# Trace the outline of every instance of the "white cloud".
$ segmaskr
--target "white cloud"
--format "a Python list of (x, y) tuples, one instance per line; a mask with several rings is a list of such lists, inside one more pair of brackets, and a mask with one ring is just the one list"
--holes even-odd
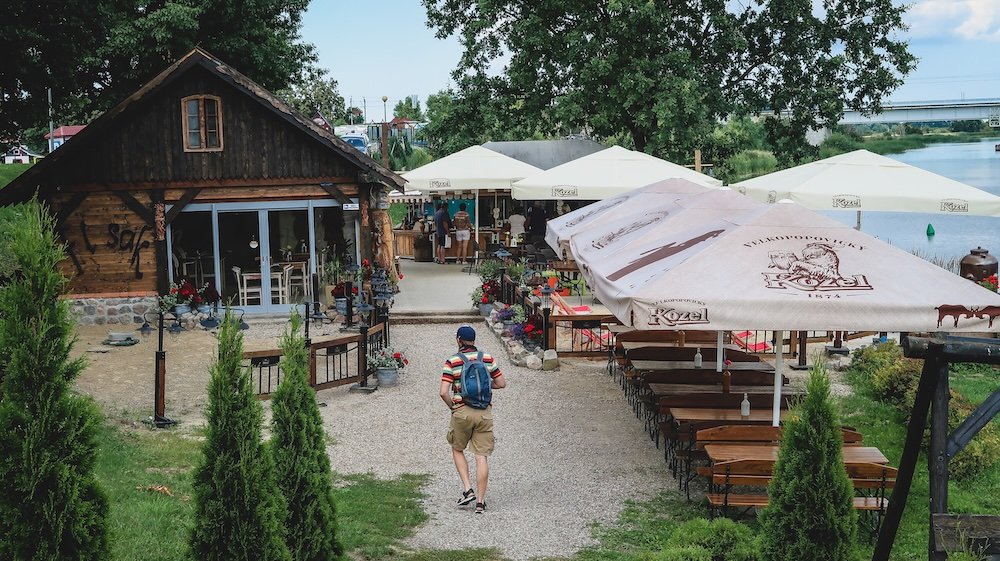
[(972, 40), (1000, 40), (1000, 0), (917, 0), (908, 11), (906, 19), (910, 25), (910, 34), (914, 37), (959, 37)]

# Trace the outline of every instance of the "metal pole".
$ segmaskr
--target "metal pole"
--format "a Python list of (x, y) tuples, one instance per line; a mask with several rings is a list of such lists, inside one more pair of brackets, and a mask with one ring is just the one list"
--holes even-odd
[(543, 350), (549, 350), (549, 318), (551, 310), (547, 307), (542, 309), (543, 323)]
[(717, 355), (716, 366), (717, 372), (723, 372), (724, 354), (724, 347), (723, 342), (724, 340), (723, 333), (720, 329), (717, 333)]
[(54, 133), (53, 115), (52, 102), (52, 91), (49, 87), (47, 91), (48, 99), (49, 132), (48, 149), (49, 154), (53, 151)]
[(783, 331), (778, 330), (774, 332), (775, 336), (775, 346), (777, 351), (775, 358), (774, 389), (774, 396), (772, 414), (772, 426), (777, 427), (780, 425), (781, 398), (781, 393), (783, 378), (783, 347), (782, 343), (783, 337)]
[(158, 314), (158, 349), (155, 355), (154, 397), (154, 424), (157, 424), (159, 420), (165, 416), (165, 400), (164, 396), (165, 386), (165, 352), (163, 347), (164, 339), (164, 315), (161, 310)]

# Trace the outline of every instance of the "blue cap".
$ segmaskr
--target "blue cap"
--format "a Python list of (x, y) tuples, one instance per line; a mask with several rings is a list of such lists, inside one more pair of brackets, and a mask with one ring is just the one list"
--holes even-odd
[(459, 339), (466, 341), (475, 341), (476, 337), (476, 332), (472, 327), (468, 326), (463, 326), (458, 329), (456, 336)]

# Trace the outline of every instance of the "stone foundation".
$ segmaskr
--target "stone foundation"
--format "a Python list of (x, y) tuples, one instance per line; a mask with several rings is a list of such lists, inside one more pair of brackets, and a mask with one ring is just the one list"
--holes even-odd
[(113, 298), (70, 298), (71, 312), (75, 315), (78, 325), (110, 325), (123, 324), (128, 325), (139, 324), (143, 322), (142, 314), (155, 309), (156, 298), (151, 296), (145, 297)]
[(484, 318), (488, 327), (501, 341), (511, 363), (516, 366), (527, 367), (534, 370), (557, 370), (559, 366), (558, 356), (555, 350), (544, 351), (540, 349), (529, 351), (519, 342), (509, 337), (503, 335), (504, 327), (503, 323), (497, 319), (497, 312), (496, 309)]

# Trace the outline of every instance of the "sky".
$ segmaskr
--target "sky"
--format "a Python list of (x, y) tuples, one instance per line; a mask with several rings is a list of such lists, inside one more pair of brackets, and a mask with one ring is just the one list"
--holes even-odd
[[(373, 2), (345, 2), (341, 0), (312, 0), (304, 19), (302, 34), (304, 40), (316, 46), (320, 64), (337, 81), (345, 101), (359, 107), (366, 105), (370, 119), (382, 118), (381, 96), (387, 96), (386, 113), (391, 119), (393, 105), (407, 96), (416, 95), (424, 108), (427, 96), (450, 86), (450, 74), (457, 64), (462, 50), (457, 38), (438, 39), (426, 24), (426, 14), (420, 0), (377, 0)], [(1000, 97), (1000, 0), (904, 0), (912, 6), (905, 17), (910, 29), (902, 36), (910, 42), (910, 51), (920, 59), (917, 68), (889, 98), (894, 101), (917, 101)]]

